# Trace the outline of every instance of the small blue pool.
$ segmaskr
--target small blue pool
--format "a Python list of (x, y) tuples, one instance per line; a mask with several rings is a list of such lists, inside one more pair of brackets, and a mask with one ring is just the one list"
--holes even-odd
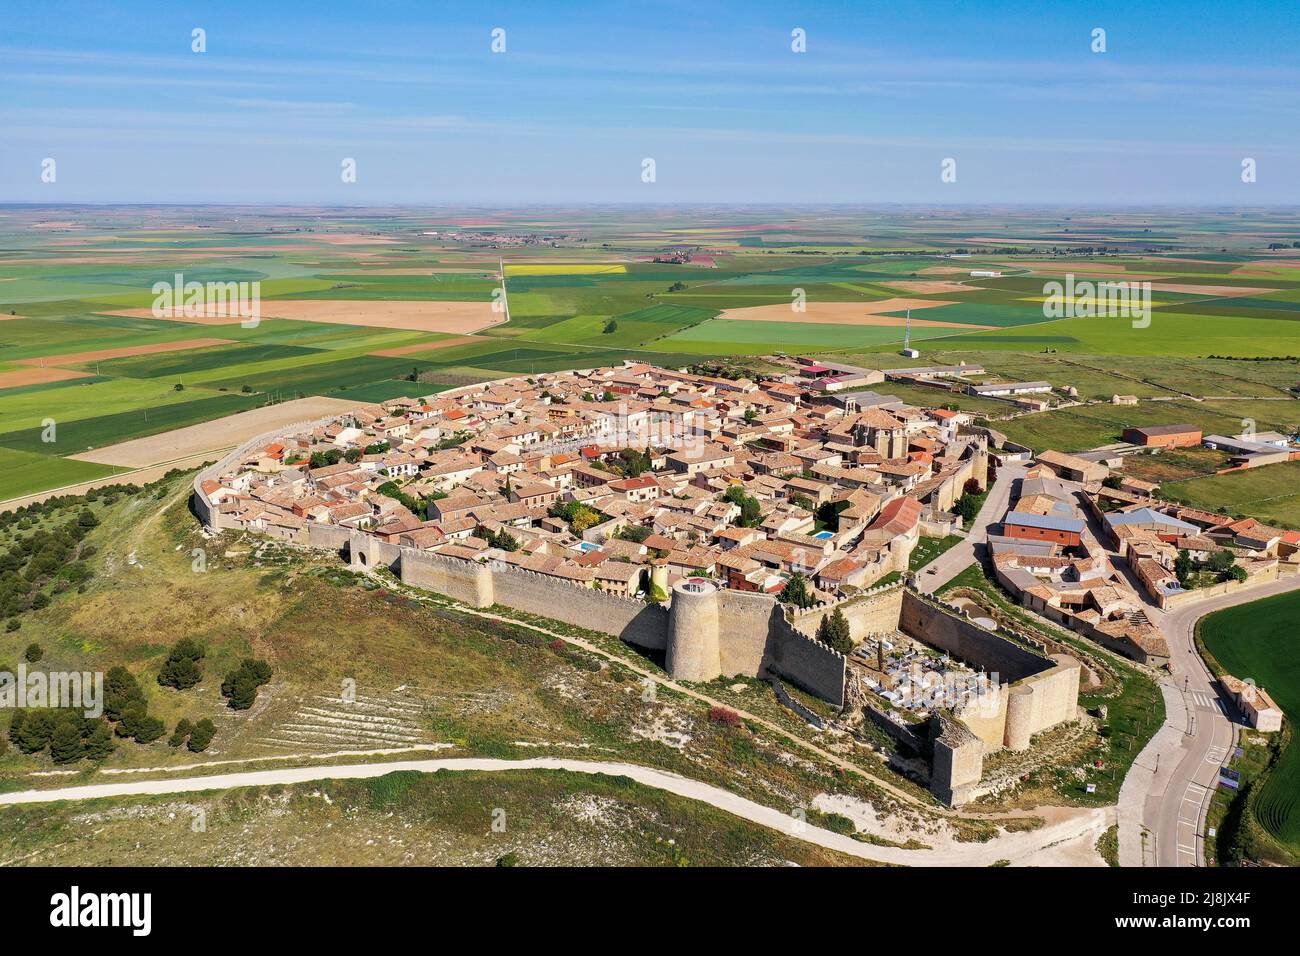
[(834, 537), (834, 533), (828, 530), (824, 530), (812, 536), (817, 539), (828, 539)]

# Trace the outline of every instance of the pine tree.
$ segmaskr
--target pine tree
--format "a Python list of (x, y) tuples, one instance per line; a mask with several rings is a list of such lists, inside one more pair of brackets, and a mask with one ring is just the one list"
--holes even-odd
[(815, 596), (806, 579), (801, 573), (796, 572), (790, 578), (780, 594), (780, 601), (801, 608), (810, 608), (815, 601)]
[(111, 720), (119, 720), (124, 712), (134, 702), (143, 702), (143, 695), (133, 676), (123, 667), (117, 666), (110, 669), (105, 676), (104, 714)]
[(76, 714), (71, 714), (72, 719), (62, 717), (57, 720), (50, 741), (51, 756), (55, 763), (67, 763), (80, 759), (83, 755), (83, 748), (80, 721), (76, 719)]
[(165, 726), (161, 720), (155, 717), (143, 715), (135, 727), (134, 738), (138, 743), (147, 744), (159, 739), (165, 732)]
[(203, 718), (194, 725), (187, 746), (191, 752), (201, 752), (205, 750), (215, 735), (216, 729), (212, 721), (207, 718)]
[(204, 650), (195, 642), (187, 638), (182, 638), (173, 648), (161, 669), (157, 679), (160, 685), (173, 687), (182, 691), (198, 684), (202, 677), (202, 670), (198, 663), (204, 656)]
[(43, 709), (29, 711), (22, 722), (17, 741), (19, 748), (25, 753), (31, 754), (44, 750), (49, 744), (55, 729), (55, 720), (51, 711)]
[(112, 728), (106, 721), (97, 720), (91, 733), (84, 743), (85, 756), (92, 760), (102, 760), (109, 756), (115, 748), (112, 736)]
[(179, 747), (192, 734), (193, 726), (188, 719), (182, 718), (177, 724), (174, 732), (168, 742), (170, 747)]
[(827, 635), (823, 642), (843, 654), (850, 654), (854, 647), (849, 623), (840, 608), (836, 607), (830, 616), (823, 616), (822, 623), (826, 624)]

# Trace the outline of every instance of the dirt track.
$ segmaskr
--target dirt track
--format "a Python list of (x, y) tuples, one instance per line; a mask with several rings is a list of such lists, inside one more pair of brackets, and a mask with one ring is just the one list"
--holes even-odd
[(324, 397), (311, 397), (242, 412), (211, 421), (120, 443), (69, 457), (79, 460), (126, 467), (145, 467), (234, 447), (251, 438), (284, 425), (318, 418), (357, 407), (360, 402)]

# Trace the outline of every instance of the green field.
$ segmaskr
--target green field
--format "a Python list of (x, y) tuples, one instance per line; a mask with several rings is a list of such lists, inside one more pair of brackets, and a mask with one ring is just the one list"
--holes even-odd
[(1230, 514), (1253, 517), (1270, 524), (1300, 529), (1300, 461), (1290, 461), (1265, 467), (1168, 483), (1161, 488), (1163, 495), (1203, 509), (1224, 511)]
[(111, 466), (19, 451), (0, 446), (0, 500), (27, 495), (48, 489), (61, 487), (108, 476), (123, 470)]
[[(1300, 215), (1186, 212), (1078, 214), (1066, 230), (1052, 214), (1039, 210), (886, 212), (844, 208), (728, 211), (583, 209), (559, 221), (543, 210), (499, 210), (490, 225), (465, 227), (457, 215), (414, 210), (301, 216), (286, 210), (246, 209), (234, 228), (224, 211), (201, 208), (132, 212), (78, 209), (76, 237), (27, 228), (48, 211), (15, 212), (0, 225), (0, 375), (31, 359), (91, 373), (86, 379), (0, 388), (0, 447), (51, 459), (45, 471), (29, 460), (7, 486), (31, 489), (88, 473), (86, 466), (55, 463), (62, 455), (296, 396), (320, 394), (376, 401), (484, 379), (638, 360), (678, 367), (705, 359), (810, 352), (875, 367), (901, 365), (902, 328), (721, 319), (723, 310), (788, 303), (797, 288), (812, 302), (868, 302), (907, 297), (952, 303), (924, 310), (927, 318), (990, 327), (980, 332), (918, 326), (911, 335), (927, 363), (982, 362), (994, 375), (1074, 386), (1083, 400), (1126, 394), (1177, 401), (1118, 410), (1089, 407), (1002, 422), (1007, 405), (963, 396), (944, 397), (952, 404), (995, 419), (1016, 441), (1078, 450), (1116, 439), (1122, 425), (1191, 420), (1218, 431), (1239, 431), (1243, 417), (1286, 432), (1300, 424), (1291, 389), (1300, 384), (1300, 271), (1268, 255), (1267, 244), (1288, 229), (1300, 233)], [(501, 258), (507, 261), (511, 321), (478, 332), (479, 342), (435, 349), (447, 334), (265, 318), (253, 329), (105, 314), (152, 304), (154, 281), (260, 281), (262, 299), (483, 302), (492, 297)], [(1112, 318), (1045, 319), (1045, 284), (1072, 270), (1086, 276), (1103, 259), (1109, 275), (1150, 274), (1193, 288), (1155, 294), (1150, 325)], [(71, 363), (58, 356), (216, 337), (233, 344)], [(568, 235), (554, 244), (488, 247), (510, 232)], [(685, 265), (647, 261), (665, 249), (686, 245), (708, 257)], [(359, 231), (382, 241), (355, 245), (323, 241), (322, 233)], [(1289, 515), (1290, 504), (1261, 493), (1250, 507)], [(1072, 256), (1060, 249), (1096, 241), (1106, 254)], [(935, 393), (899, 385), (899, 397), (922, 403)], [(1220, 405), (1187, 402), (1188, 396), (1253, 400)], [(48, 420), (57, 424), (58, 442), (36, 441)], [(418, 348), (397, 357), (373, 353), (410, 345)], [(1186, 467), (1167, 471), (1167, 479), (1202, 472)], [(1007, 245), (989, 249), (987, 236), (1005, 237)], [(970, 277), (979, 269), (999, 271), (1000, 277)]]
[[(658, 344), (664, 347), (706, 355), (733, 354), (761, 354), (798, 350), (820, 352), (869, 347), (903, 341), (904, 330), (900, 327), (860, 326), (824, 323), (778, 322), (725, 319), (718, 318), (700, 324), (668, 337)], [(950, 332), (946, 328), (913, 328), (912, 340), (940, 337)]]
[[(1199, 624), (1199, 636), (1209, 654), (1230, 674), (1241, 679), (1250, 678), (1267, 691), (1287, 716), (1300, 713), (1300, 639), (1297, 635), (1296, 621), (1300, 619), (1300, 593), (1293, 592), (1213, 613)], [(1270, 835), (1294, 852), (1300, 852), (1300, 751), (1293, 739), (1271, 771), (1256, 799), (1254, 809), (1257, 820)]]
[(1050, 447), (1069, 452), (1078, 452), (1121, 441), (1124, 428), (1168, 424), (1191, 424), (1201, 428), (1205, 434), (1236, 434), (1243, 431), (1245, 419), (1253, 420), (1258, 431), (1277, 429), (1288, 433), (1294, 429), (1300, 416), (1300, 405), (1292, 402), (1259, 401), (1197, 402), (1183, 401), (1147, 402), (1134, 406), (1116, 406), (1108, 403), (1071, 407), (996, 423), (996, 427), (1012, 440), (1040, 451)]

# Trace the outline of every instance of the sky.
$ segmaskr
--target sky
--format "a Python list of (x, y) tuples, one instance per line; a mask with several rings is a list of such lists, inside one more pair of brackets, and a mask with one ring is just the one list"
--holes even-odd
[[(133, 0), (111, 4), (96, 0), (5, 1), (0, 7), (0, 202), (282, 203), (351, 204), (702, 203), (1264, 205), (1300, 203), (1300, 2), (1133, 2), (862, 0), (851, 2), (578, 2), (474, 3), (427, 0)], [(1246, 159), (1254, 160), (1255, 182), (1241, 181)], [(195, 29), (204, 30), (205, 52), (193, 52)], [(806, 37), (805, 53), (792, 50), (795, 29)], [(504, 31), (504, 52), (492, 51), (494, 30)], [(1097, 29), (1104, 30), (1105, 52), (1094, 52)], [(343, 181), (348, 159), (355, 161), (355, 181)], [(54, 182), (41, 179), (53, 159)]]

